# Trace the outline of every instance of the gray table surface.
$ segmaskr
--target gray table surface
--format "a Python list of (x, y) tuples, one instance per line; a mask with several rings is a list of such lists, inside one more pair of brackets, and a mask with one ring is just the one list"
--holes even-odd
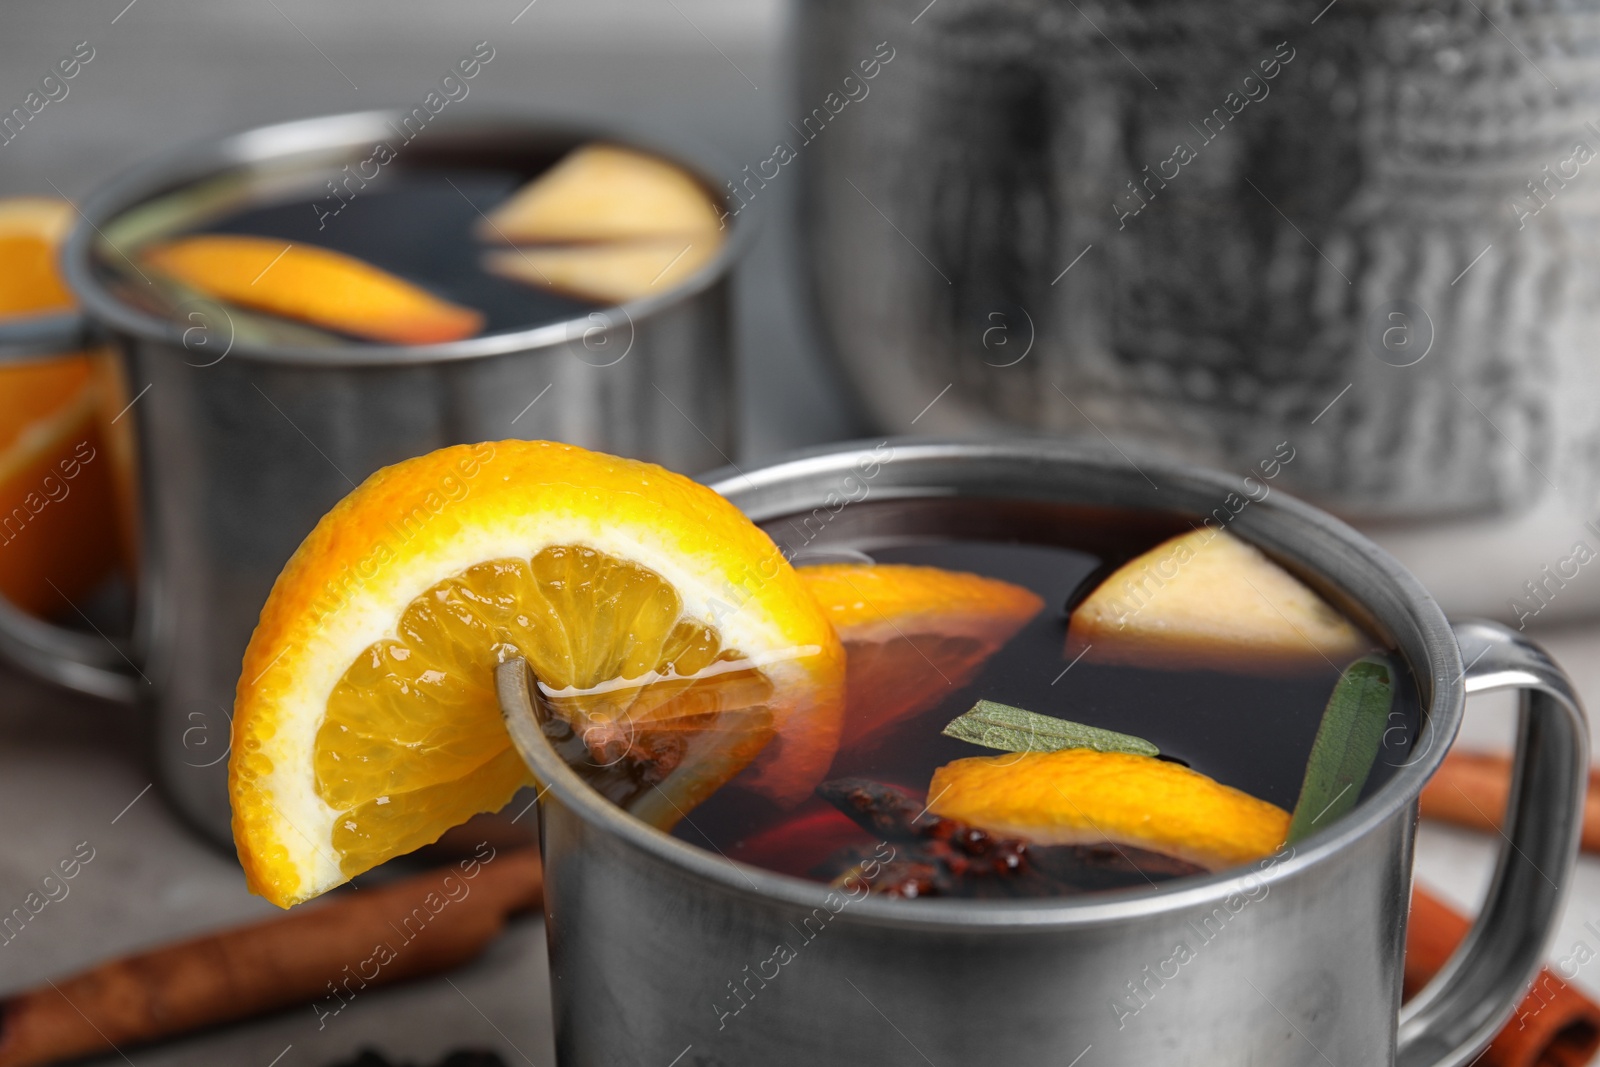
[[(710, 143), (737, 162), (765, 158), (786, 114), (781, 8), (776, 0), (551, 0), (426, 4), (419, 1), (320, 4), (307, 0), (201, 3), (193, 0), (67, 0), (8, 4), (0, 12), (0, 108), (9, 109), (78, 41), (89, 41), (96, 52), (62, 101), (50, 104), (0, 155), (0, 194), (85, 194), (107, 175), (183, 139), (305, 114), (417, 101), (472, 43), (489, 39), (498, 53), (462, 107), (512, 106), (629, 122)], [(273, 914), (275, 909), (246, 893), (236, 863), (178, 825), (150, 785), (137, 717), (50, 689), (0, 666), (0, 908), (19, 903), (55, 862), (86, 840), (96, 854), (69, 892), (0, 950), (0, 990), (31, 986), (111, 955)], [(154, 1067), (224, 1063), (284, 1067), (332, 1063), (369, 1044), (408, 1061), (429, 1062), (451, 1047), (494, 1047), (511, 1063), (553, 1063), (541, 925), (524, 919), (476, 962), (445, 978), (365, 993), (322, 1030), (309, 1008), (97, 1062)], [(781, 222), (793, 188), (776, 182), (768, 199), (751, 206), (763, 234), (740, 276), (739, 311), (743, 411), (741, 459), (758, 459), (786, 448), (854, 435), (861, 429), (810, 336), (795, 292), (790, 240)], [(1470, 908), (1486, 887), (1493, 842), (1476, 834), (1424, 825), (1418, 847), (1418, 876), (1445, 897)], [(1584, 858), (1552, 952), (1566, 956), (1578, 941), (1600, 949), (1585, 923), (1600, 925), (1600, 860)], [(1600, 698), (1600, 625), (1544, 634), (1594, 706)], [(1487, 699), (1469, 715), (1468, 738), (1490, 744), (1508, 735), (1507, 704)], [(1576, 983), (1600, 996), (1600, 963), (1587, 964)]]

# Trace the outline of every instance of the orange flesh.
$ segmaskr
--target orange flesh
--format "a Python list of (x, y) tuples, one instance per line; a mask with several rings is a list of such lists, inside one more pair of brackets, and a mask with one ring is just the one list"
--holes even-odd
[(42, 314), (70, 309), (76, 303), (55, 269), (55, 244), (38, 236), (23, 234), (0, 235), (0, 315)]
[[(525, 655), (558, 714), (579, 727), (600, 763), (628, 754), (645, 760), (685, 756), (684, 746), (668, 735), (678, 731), (711, 736), (733, 749), (700, 768), (683, 759), (681, 776), (661, 783), (672, 804), (687, 811), (753, 758), (774, 734), (765, 705), (773, 690), (765, 676), (751, 668), (702, 673), (715, 664), (740, 661), (737, 650), (723, 648), (715, 630), (682, 617), (680, 600), (671, 586), (649, 569), (579, 546), (553, 546), (528, 559), (493, 559), (436, 585), (411, 603), (392, 638), (375, 643), (349, 668), (328, 699), (327, 716), (317, 734), (315, 769), (318, 794), (342, 813), (332, 841), (347, 876), (422, 844), (476, 812), (502, 807), (529, 778), (505, 731), (492, 684), (495, 664), (516, 655)], [(619, 677), (637, 684), (602, 686)]]

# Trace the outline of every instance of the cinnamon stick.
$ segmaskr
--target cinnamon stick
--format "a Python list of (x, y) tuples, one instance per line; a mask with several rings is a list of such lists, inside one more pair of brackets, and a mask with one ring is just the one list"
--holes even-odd
[(0, 1067), (29, 1067), (131, 1046), (296, 1005), (311, 1003), (323, 1025), (362, 990), (456, 967), (478, 954), (503, 928), (509, 915), (541, 906), (542, 874), (536, 848), (498, 852), (486, 845), (470, 859), (386, 885), (338, 894), (328, 901), (281, 917), (129, 956), (6, 998), (0, 1005)]
[[(363, 990), (453, 968), (476, 956), (501, 931), (511, 914), (540, 907), (543, 881), (536, 849), (520, 848), (496, 854), (487, 848), (477, 858), (383, 886), (344, 893), (321, 904), (277, 918), (119, 959), (0, 1000), (0, 1067), (30, 1067), (136, 1045), (309, 1002), (323, 1022)], [(1546, 970), (1540, 974), (1513, 1018), (1479, 1062), (1482, 1067), (1582, 1067), (1600, 1046), (1600, 1007)], [(1438, 972), (1470, 927), (1468, 921), (1419, 888), (1414, 893), (1404, 974), (1407, 998)]]
[[(1422, 816), (1470, 828), (1492, 832), (1500, 830), (1509, 794), (1512, 762), (1510, 755), (1452, 751), (1421, 793), (1420, 806)], [(1600, 769), (1591, 769), (1584, 817), (1581, 849), (1600, 854)]]
[[(1546, 968), (1539, 973), (1511, 1019), (1476, 1063), (1477, 1067), (1584, 1067), (1600, 1047), (1600, 1007)], [(1413, 892), (1404, 966), (1404, 996), (1409, 999), (1441, 969), (1470, 927), (1470, 921), (1418, 886)]]

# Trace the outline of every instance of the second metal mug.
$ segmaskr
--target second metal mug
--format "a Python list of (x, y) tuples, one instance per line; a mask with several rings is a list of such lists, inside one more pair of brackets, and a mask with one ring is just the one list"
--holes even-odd
[[(67, 244), (64, 269), (93, 326), (109, 334), (123, 356), (137, 430), (143, 554), (132, 648), (115, 647), (99, 637), (56, 629), (11, 611), (0, 611), (0, 647), (34, 671), (71, 688), (155, 708), (155, 759), (160, 782), (177, 810), (211, 839), (230, 841), (226, 768), (231, 710), (241, 657), (275, 576), (320, 516), (374, 470), (448, 444), (516, 437), (557, 439), (697, 472), (724, 462), (732, 431), (730, 267), (743, 250), (749, 230), (735, 225), (714, 261), (678, 289), (566, 322), (446, 344), (411, 347), (363, 345), (316, 349), (228, 343), (220, 324), (204, 316), (188, 322), (157, 318), (128, 306), (108, 290), (91, 263), (99, 229), (130, 207), (213, 175), (329, 169), (363, 158), (392, 134), (399, 115), (375, 110), (285, 123), (191, 146), (116, 181), (83, 205), (84, 221)], [(420, 135), (433, 157), (457, 150), (481, 159), (508, 148), (553, 159), (586, 140), (618, 139), (590, 128), (505, 117), (438, 122)], [(645, 141), (647, 148), (680, 163), (715, 189), (708, 171)]]

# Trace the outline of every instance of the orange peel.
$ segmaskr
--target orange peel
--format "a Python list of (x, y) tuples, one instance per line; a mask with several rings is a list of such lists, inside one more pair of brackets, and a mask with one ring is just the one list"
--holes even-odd
[(1043, 845), (1110, 843), (1154, 850), (1216, 871), (1266, 856), (1281, 847), (1289, 828), (1289, 812), (1176, 763), (1145, 756), (1080, 749), (960, 759), (936, 769), (929, 786), (929, 811), (1003, 835), (1018, 837)]
[(144, 264), (196, 290), (217, 299), (337, 331), (371, 341), (407, 345), (444, 343), (474, 336), (483, 328), (483, 316), (477, 311), (455, 304), (359, 259), (326, 248), (249, 235), (209, 234), (181, 238), (149, 247), (141, 253)]

